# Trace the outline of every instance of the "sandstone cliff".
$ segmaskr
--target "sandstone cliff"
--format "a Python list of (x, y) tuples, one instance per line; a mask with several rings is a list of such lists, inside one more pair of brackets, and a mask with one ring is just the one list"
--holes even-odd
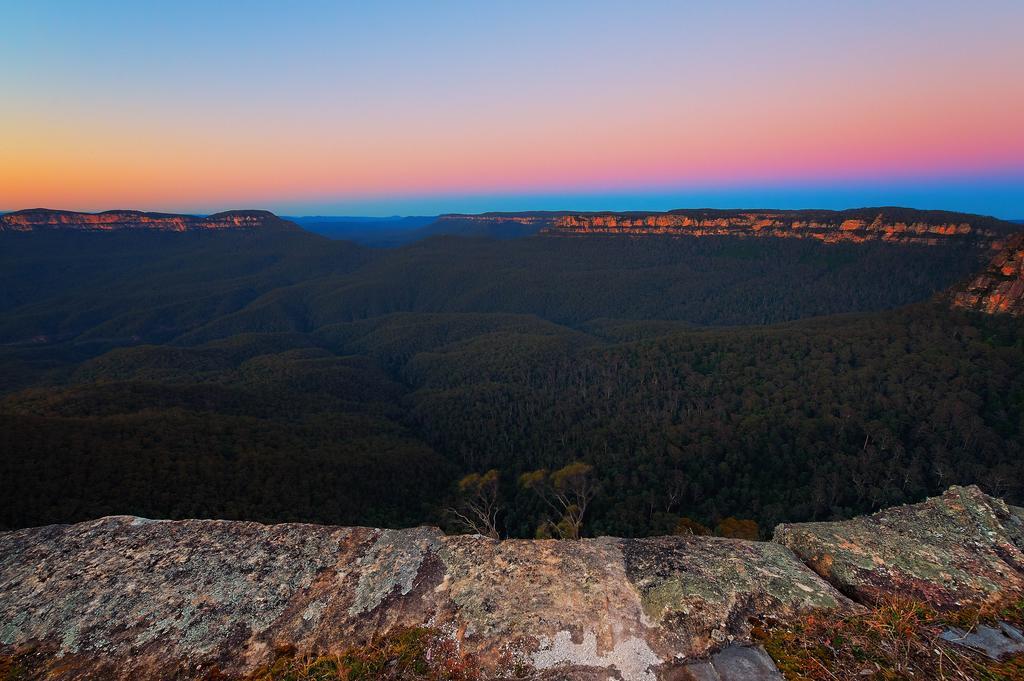
[(1007, 313), (1015, 315), (1024, 314), (1024, 233), (1020, 233), (1008, 240), (1004, 247), (995, 255), (988, 266), (967, 284), (954, 291), (952, 302), (957, 307), (991, 313)]
[(1024, 512), (971, 488), (953, 488), (941, 497), (850, 522), (780, 526), (772, 543), (684, 536), (629, 540), (606, 538), (577, 541), (495, 541), (478, 536), (445, 536), (433, 528), (398, 530), (214, 521), (154, 521), (122, 516), (67, 526), (52, 526), (0, 533), (0, 654), (42, 654), (39, 678), (229, 678), (250, 672), (283, 649), (324, 653), (366, 643), (373, 635), (410, 626), (428, 626), (443, 633), (451, 645), (474, 655), (490, 677), (627, 680), (781, 678), (764, 652), (751, 644), (752, 624), (813, 614), (840, 617), (863, 609), (855, 600), (911, 590), (928, 598), (939, 608), (1020, 599), (1024, 582)]
[(123, 210), (108, 211), (99, 213), (85, 213), (44, 209), (28, 209), (0, 215), (0, 232), (26, 232), (60, 230), (89, 231), (137, 231), (146, 230), (172, 232), (268, 229), (298, 229), (295, 225), (267, 211), (251, 210), (228, 211), (206, 216), (179, 215)]
[(439, 221), (532, 225), (545, 234), (559, 236), (575, 236), (593, 234), (644, 236), (651, 235), (686, 236), (732, 236), (818, 239), (827, 243), (877, 241), (933, 245), (968, 242), (984, 249), (993, 247), (1018, 228), (1013, 224), (989, 217), (942, 211), (922, 211), (904, 208), (885, 207), (837, 211), (813, 210), (675, 210), (662, 213), (635, 212), (579, 213), (544, 212), (524, 213), (490, 213), (478, 215), (442, 215)]

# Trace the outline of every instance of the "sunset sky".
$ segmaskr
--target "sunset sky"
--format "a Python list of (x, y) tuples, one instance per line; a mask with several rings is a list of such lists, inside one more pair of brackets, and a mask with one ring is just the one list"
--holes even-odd
[(844, 207), (887, 204), (977, 212), (1024, 219), (1024, 4), (1021, 0), (838, 2), (812, 1), (524, 2), (133, 2), (0, 2), (0, 211), (39, 206), (86, 210), (118, 208), (194, 212), (250, 207), (288, 214), (376, 215), (523, 209), (664, 209), (676, 207)]

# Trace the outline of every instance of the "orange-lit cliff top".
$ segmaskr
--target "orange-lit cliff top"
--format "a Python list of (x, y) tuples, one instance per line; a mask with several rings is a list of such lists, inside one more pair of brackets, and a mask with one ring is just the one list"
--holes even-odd
[(193, 231), (271, 228), (295, 228), (292, 224), (267, 211), (257, 210), (234, 210), (203, 216), (156, 213), (130, 210), (114, 210), (97, 213), (86, 213), (38, 208), (17, 211), (0, 216), (0, 231), (27, 232), (59, 229), (85, 231), (149, 230), (178, 232)]
[(1005, 245), (992, 259), (988, 266), (967, 284), (955, 292), (953, 298), (953, 306), (990, 313), (1005, 313), (1017, 315), (1024, 314), (1024, 233), (1019, 233), (1010, 239)]
[(538, 225), (543, 232), (552, 235), (582, 235), (586, 234), (696, 236), (767, 236), (787, 238), (813, 238), (828, 242), (849, 241), (857, 242), (881, 240), (902, 243), (936, 244), (960, 240), (971, 240), (984, 247), (996, 247), (1019, 228), (1011, 223), (985, 216), (943, 211), (926, 211), (895, 207), (881, 207), (839, 211), (754, 209), (748, 210), (688, 209), (663, 212), (556, 212), (488, 213), (477, 215), (444, 215), (442, 221), (471, 221), (512, 222)]

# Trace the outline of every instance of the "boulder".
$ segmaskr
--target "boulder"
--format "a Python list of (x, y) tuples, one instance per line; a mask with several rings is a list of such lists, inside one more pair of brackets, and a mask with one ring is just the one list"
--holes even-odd
[(800, 558), (843, 593), (860, 602), (877, 603), (896, 595), (915, 597), (940, 610), (992, 607), (1017, 601), (1024, 596), (1024, 510), (984, 494), (977, 486), (952, 487), (942, 495), (917, 504), (889, 508), (873, 515), (840, 522), (784, 524), (776, 528), (773, 540), (793, 550)]

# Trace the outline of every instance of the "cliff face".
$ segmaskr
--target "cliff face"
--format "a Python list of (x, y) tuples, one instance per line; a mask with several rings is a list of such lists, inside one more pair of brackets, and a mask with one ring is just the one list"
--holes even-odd
[(108, 211), (100, 213), (84, 213), (43, 209), (29, 209), (0, 215), (0, 232), (28, 232), (58, 230), (91, 231), (139, 231), (146, 230), (172, 232), (268, 229), (297, 229), (294, 225), (267, 211), (245, 210), (223, 212), (204, 217), (131, 211)]
[(954, 292), (952, 301), (954, 306), (989, 313), (1007, 313), (1015, 315), (1024, 314), (1024, 232), (1011, 238), (995, 256), (986, 268), (967, 284)]
[(632, 235), (777, 237), (782, 238), (809, 238), (831, 243), (845, 241), (854, 242), (877, 241), (933, 245), (968, 241), (982, 248), (991, 248), (1017, 228), (1013, 224), (988, 217), (941, 211), (923, 211), (901, 208), (866, 208), (843, 211), (807, 210), (676, 210), (663, 213), (502, 213), (442, 216), (440, 220), (530, 224), (549, 235), (574, 236), (593, 234)]
[(394, 530), (214, 521), (153, 521), (121, 516), (68, 526), (52, 526), (0, 533), (0, 655), (35, 650), (46, 654), (39, 678), (201, 678), (232, 678), (272, 661), (281, 648), (317, 653), (345, 650), (378, 634), (423, 625), (441, 631), (451, 646), (478, 659), (486, 675), (496, 677), (653, 681), (658, 679), (779, 678), (769, 658), (750, 644), (752, 623), (814, 614), (845, 615), (862, 608), (839, 591), (876, 598), (909, 590), (928, 596), (937, 608), (997, 602), (1021, 597), (1024, 583), (1024, 513), (971, 488), (953, 488), (942, 497), (847, 523), (780, 526), (773, 543), (683, 536), (631, 540), (603, 538), (574, 542), (513, 540), (498, 542), (478, 536), (445, 536), (433, 528)]

